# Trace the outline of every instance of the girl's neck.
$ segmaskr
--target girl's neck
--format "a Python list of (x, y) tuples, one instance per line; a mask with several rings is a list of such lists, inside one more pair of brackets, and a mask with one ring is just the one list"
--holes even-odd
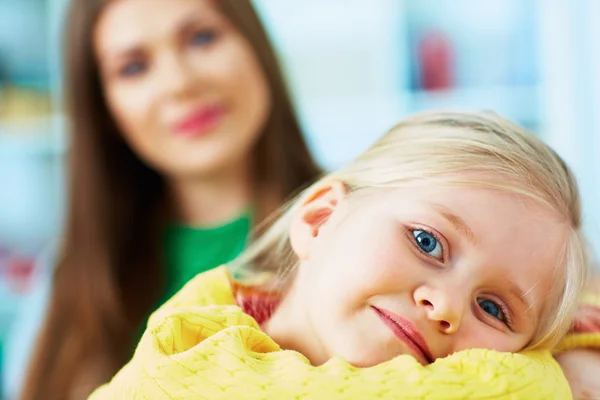
[(304, 355), (314, 366), (324, 364), (328, 359), (326, 351), (316, 339), (316, 336), (312, 330), (304, 309), (301, 305), (306, 303), (300, 299), (293, 299), (296, 295), (293, 284), (269, 319), (260, 326), (264, 332), (269, 336), (283, 349), (296, 351)]
[(170, 178), (167, 182), (169, 201), (172, 218), (178, 223), (193, 226), (218, 226), (233, 220), (251, 205), (253, 192), (250, 168), (245, 162), (239, 165), (209, 176), (190, 176)]

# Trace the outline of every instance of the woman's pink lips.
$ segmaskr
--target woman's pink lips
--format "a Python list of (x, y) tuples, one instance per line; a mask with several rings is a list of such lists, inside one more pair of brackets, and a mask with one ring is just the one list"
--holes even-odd
[(223, 108), (218, 106), (212, 106), (200, 108), (190, 114), (174, 126), (175, 132), (179, 135), (188, 137), (193, 136), (198, 136), (204, 134), (216, 125), (222, 116), (224, 112)]
[(374, 306), (371, 306), (383, 321), (392, 331), (396, 336), (423, 357), (428, 363), (432, 363), (434, 359), (423, 337), (409, 321), (397, 315), (385, 310), (380, 309)]

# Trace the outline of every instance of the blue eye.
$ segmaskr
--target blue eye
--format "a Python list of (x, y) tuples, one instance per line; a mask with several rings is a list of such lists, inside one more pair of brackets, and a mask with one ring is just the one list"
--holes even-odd
[(416, 242), (418, 246), (422, 251), (431, 256), (440, 260), (443, 254), (443, 250), (441, 245), (435, 237), (431, 234), (427, 232), (420, 230), (413, 230), (412, 232)]
[(482, 310), (488, 314), (502, 321), (506, 321), (506, 316), (505, 316), (501, 306), (490, 300), (486, 299), (479, 298), (477, 301)]
[(210, 43), (215, 39), (216, 35), (214, 31), (209, 30), (206, 30), (197, 32), (193, 35), (192, 36), (191, 41), (192, 45), (203, 46)]
[(146, 67), (145, 63), (141, 62), (132, 62), (127, 64), (122, 68), (120, 69), (119, 74), (123, 76), (128, 77), (138, 75), (144, 72), (146, 68)]

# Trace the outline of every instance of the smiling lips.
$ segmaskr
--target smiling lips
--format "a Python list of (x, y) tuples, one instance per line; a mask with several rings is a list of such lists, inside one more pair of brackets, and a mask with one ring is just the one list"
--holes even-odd
[(395, 336), (404, 342), (424, 360), (429, 364), (433, 362), (434, 359), (423, 337), (409, 321), (397, 315), (385, 310), (372, 306), (373, 309), (386, 325), (391, 329)]
[(224, 109), (219, 106), (210, 106), (206, 107), (203, 107), (196, 110), (177, 123), (174, 127), (175, 132), (180, 136), (187, 137), (191, 137), (200, 136), (206, 133), (214, 127), (221, 119), (224, 113)]

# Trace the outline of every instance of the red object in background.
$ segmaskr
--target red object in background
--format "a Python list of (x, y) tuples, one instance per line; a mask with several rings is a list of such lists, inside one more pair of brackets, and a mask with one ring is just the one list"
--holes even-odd
[(8, 267), (7, 274), (9, 282), (14, 289), (19, 292), (24, 292), (28, 290), (32, 275), (34, 267), (34, 260), (30, 258), (14, 258)]
[(12, 290), (18, 293), (25, 293), (29, 289), (34, 268), (35, 260), (30, 257), (21, 257), (13, 255), (8, 257), (3, 257), (0, 263), (0, 279), (5, 281), (6, 285)]
[(589, 305), (584, 305), (579, 308), (576, 312), (572, 329), (572, 332), (577, 333), (596, 333), (600, 332), (600, 307)]
[(451, 88), (454, 84), (454, 52), (450, 40), (444, 33), (435, 31), (429, 31), (422, 36), (418, 44), (418, 64), (420, 69), (421, 83), (421, 87), (426, 90), (438, 90)]

